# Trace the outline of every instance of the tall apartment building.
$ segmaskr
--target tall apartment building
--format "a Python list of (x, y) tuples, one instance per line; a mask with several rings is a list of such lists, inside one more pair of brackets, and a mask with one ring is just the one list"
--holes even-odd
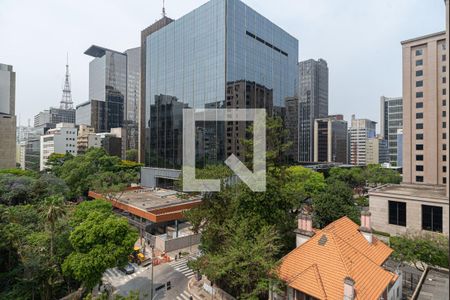
[(147, 57), (147, 38), (150, 34), (154, 33), (160, 29), (164, 27), (174, 21), (173, 19), (167, 17), (163, 8), (163, 14), (162, 18), (151, 25), (147, 27), (141, 31), (140, 63), (140, 99), (138, 107), (139, 113), (138, 117), (139, 121), (138, 152), (139, 162), (143, 164), (145, 160), (144, 156), (146, 145), (151, 141), (146, 141), (145, 137), (150, 135), (146, 132), (146, 127), (144, 121), (146, 117), (145, 107), (146, 99), (146, 78), (147, 70), (146, 72), (147, 65), (146, 61)]
[(56, 128), (48, 130), (47, 134), (40, 137), (40, 169), (41, 171), (45, 169), (48, 158), (51, 154), (56, 153), (62, 154), (69, 153), (73, 155), (77, 155), (77, 129), (73, 123), (60, 123), (56, 124)]
[(141, 66), (140, 59), (141, 50), (139, 46), (125, 51), (127, 58), (127, 95), (124, 115), (125, 117), (124, 123), (126, 131), (126, 135), (124, 138), (126, 149), (138, 149), (138, 132), (140, 93), (141, 92), (140, 85), (141, 84), (140, 77)]
[(342, 115), (336, 115), (334, 116), (329, 116), (325, 118), (316, 119), (314, 122), (314, 162), (335, 162), (344, 164), (348, 163), (347, 158), (347, 145), (348, 129), (347, 121), (344, 120)]
[(349, 130), (350, 140), (350, 163), (354, 165), (367, 165), (366, 157), (366, 153), (367, 143), (368, 139), (376, 137), (376, 122), (372, 121), (368, 119), (356, 119), (354, 115), (352, 115), (351, 126)]
[(327, 62), (322, 59), (316, 60), (310, 59), (299, 63), (299, 88), (298, 92), (299, 102), (299, 148), (298, 161), (313, 161), (314, 157), (314, 120), (318, 118), (325, 118), (328, 114), (328, 69)]
[[(148, 168), (143, 168), (143, 184), (155, 182), (154, 178), (168, 178), (168, 168), (177, 179), (179, 173), (171, 171), (182, 169), (182, 151), (167, 151), (171, 149), (183, 149), (178, 139), (173, 139), (174, 135), (182, 136), (183, 128), (177, 128), (176, 133), (172, 128), (182, 122), (177, 115), (171, 115), (165, 109), (171, 109), (167, 105), (159, 106), (161, 98), (174, 99), (183, 106), (196, 109), (214, 108), (268, 106), (269, 114), (283, 112), (285, 99), (296, 95), (298, 84), (298, 40), (293, 37), (239, 0), (211, 0), (193, 11), (146, 36), (146, 69), (145, 106), (145, 119), (140, 121), (146, 135), (145, 152), (145, 164)], [(243, 136), (247, 124), (234, 124), (234, 128), (224, 122), (200, 122), (196, 123), (196, 132), (203, 133), (195, 136), (197, 167), (203, 167), (210, 163), (223, 163), (229, 153), (242, 156), (241, 147), (236, 141), (236, 137), (229, 137), (227, 133), (233, 133)], [(154, 119), (154, 115), (163, 115), (166, 117)]]
[(15, 168), (16, 164), (16, 127), (15, 104), (15, 98), (16, 76), (12, 66), (0, 63), (0, 142), (0, 169), (5, 168)]
[(370, 138), (367, 140), (366, 149), (366, 163), (367, 165), (372, 164), (380, 164), (389, 162), (389, 155), (388, 142), (380, 136), (376, 136), (378, 137)]
[(449, 234), (448, 148), (448, 80), (448, 17), (449, 12), (448, 1), (446, 1), (447, 27), (446, 31), (431, 34), (402, 42), (403, 60), (403, 184), (379, 188), (370, 192), (370, 205), (373, 216), (373, 225), (375, 229), (394, 234), (406, 233), (439, 232)]
[(382, 96), (380, 99), (380, 131), (381, 137), (387, 141), (388, 145), (389, 159), (389, 163), (395, 166), (398, 166), (397, 149), (397, 130), (403, 128), (403, 101), (401, 97), (397, 97), (393, 98)]

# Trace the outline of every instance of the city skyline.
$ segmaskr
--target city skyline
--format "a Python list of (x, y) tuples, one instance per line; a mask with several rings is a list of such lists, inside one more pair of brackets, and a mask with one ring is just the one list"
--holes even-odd
[[(439, 0), (423, 2), (419, 1), (379, 1), (371, 3), (345, 2), (346, 7), (330, 1), (280, 1), (276, 3), (260, 3), (254, 0), (248, 0), (244, 3), (251, 6), (299, 40), (299, 60), (323, 58), (328, 62), (330, 73), (330, 114), (342, 113), (348, 121), (351, 114), (356, 113), (361, 117), (379, 121), (379, 96), (384, 95), (391, 97), (401, 96), (401, 50), (400, 41), (412, 37), (443, 30), (444, 2)], [(1, 4), (5, 9), (0, 12), (0, 32), (4, 45), (0, 51), (0, 60), (4, 63), (13, 65), (17, 74), (17, 86), (16, 113), (18, 117), (18, 125), (23, 125), (37, 113), (49, 106), (57, 106), (62, 93), (64, 78), (66, 53), (68, 52), (72, 79), (73, 100), (75, 105), (88, 101), (89, 59), (83, 53), (86, 47), (92, 44), (100, 44), (113, 49), (125, 49), (139, 46), (140, 31), (161, 16), (162, 1), (132, 1), (126, 8), (108, 1), (108, 14), (102, 9), (107, 2), (100, 1), (93, 4), (81, 1), (64, 4), (37, 4), (30, 2), (28, 6), (19, 5), (11, 0)], [(166, 1), (166, 11), (168, 16), (176, 19), (207, 1), (194, 0), (181, 3)], [(121, 15), (126, 16), (123, 22), (116, 22)], [(33, 43), (33, 53), (25, 47)], [(16, 36), (29, 36), (19, 40)], [(288, 11), (278, 7), (289, 7)], [(32, 28), (24, 24), (35, 24)], [(350, 38), (343, 39), (344, 34)], [(338, 10), (346, 13), (336, 13)]]

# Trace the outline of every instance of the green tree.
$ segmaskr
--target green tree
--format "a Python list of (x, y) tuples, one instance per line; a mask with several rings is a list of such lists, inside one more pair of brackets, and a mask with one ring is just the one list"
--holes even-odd
[(74, 250), (65, 260), (62, 267), (64, 274), (70, 276), (83, 283), (88, 289), (92, 289), (95, 285), (99, 283), (103, 273), (109, 268), (126, 264), (128, 255), (129, 255), (138, 236), (136, 231), (132, 230), (125, 218), (120, 218), (112, 214), (105, 216), (105, 214), (93, 211), (89, 214), (86, 219), (71, 232), (69, 240)]
[(448, 268), (449, 262), (449, 243), (448, 236), (437, 234), (423, 234), (419, 235), (407, 235), (391, 237), (390, 240), (390, 245), (394, 250), (392, 257), (399, 262), (404, 262), (412, 264), (419, 270), (423, 271), (425, 268), (425, 264), (433, 266), (438, 266), (444, 268)]
[(60, 196), (51, 196), (47, 198), (46, 197), (45, 201), (45, 218), (50, 227), (51, 238), (50, 239), (50, 257), (53, 261), (54, 255), (54, 248), (55, 230), (55, 226), (58, 220), (66, 214), (66, 211), (64, 205), (64, 199)]
[(335, 182), (328, 184), (324, 191), (313, 198), (312, 204), (313, 210), (313, 219), (315, 226), (322, 228), (334, 221), (344, 216), (351, 218), (354, 222), (359, 223), (359, 212), (354, 203), (352, 190), (343, 182), (339, 181), (335, 181)]
[(126, 151), (126, 160), (136, 162), (138, 161), (138, 151), (135, 149), (130, 149)]

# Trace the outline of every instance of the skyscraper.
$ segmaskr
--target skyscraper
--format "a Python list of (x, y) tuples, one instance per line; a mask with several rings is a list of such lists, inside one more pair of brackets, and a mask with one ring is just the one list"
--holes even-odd
[(146, 130), (148, 131), (147, 127), (144, 121), (146, 117), (146, 111), (145, 107), (146, 99), (146, 70), (147, 66), (146, 62), (147, 56), (147, 38), (150, 34), (154, 33), (160, 29), (173, 22), (173, 19), (167, 17), (164, 8), (163, 10), (162, 18), (146, 28), (141, 31), (140, 63), (140, 99), (138, 108), (139, 112), (139, 135), (138, 142), (139, 152), (138, 156), (139, 158), (139, 162), (143, 163), (146, 144), (145, 136), (149, 136)]
[(141, 66), (140, 59), (140, 47), (125, 50), (127, 57), (127, 93), (125, 109), (125, 114), (124, 112), (125, 119), (124, 121), (126, 134), (125, 139), (126, 145), (126, 149), (138, 149), (138, 129), (139, 115), (140, 91), (141, 93), (140, 84), (141, 84), (140, 77)]
[(448, 110), (447, 81), (447, 61), (446, 50), (447, 44), (445, 31), (425, 36), (408, 40), (402, 42), (403, 54), (403, 93), (404, 105), (403, 116), (404, 120), (403, 125), (403, 181), (407, 183), (420, 183), (436, 185), (445, 185), (449, 177), (447, 168), (448, 126), (446, 118)]
[(401, 97), (390, 98), (383, 96), (380, 99), (380, 107), (381, 105), (380, 114), (380, 131), (381, 137), (387, 141), (388, 150), (389, 154), (389, 162), (393, 165), (398, 166), (397, 149), (397, 130), (403, 128), (403, 101)]
[(348, 163), (347, 158), (347, 140), (348, 134), (347, 125), (347, 121), (344, 120), (342, 115), (337, 115), (333, 116), (329, 116), (325, 118), (316, 119), (314, 123), (314, 162), (335, 162), (344, 164)]
[[(145, 118), (144, 122), (146, 137), (145, 156), (145, 165), (153, 168), (180, 169), (182, 161), (182, 152), (176, 150), (183, 146), (174, 144), (178, 141), (169, 130), (180, 120), (171, 115), (161, 114), (162, 110), (168, 108), (158, 99), (174, 99), (184, 107), (195, 108), (251, 108), (258, 107), (267, 109), (269, 113), (279, 114), (283, 110), (285, 98), (295, 96), (298, 83), (298, 41), (293, 37), (239, 0), (211, 0), (183, 17), (164, 26), (146, 37), (146, 61)], [(235, 124), (220, 122), (196, 122), (196, 130), (199, 134), (195, 137), (197, 147), (196, 152), (197, 166), (201, 167), (209, 163), (222, 163), (230, 153), (242, 157), (240, 139), (244, 137), (247, 124)], [(155, 112), (163, 118), (154, 119)], [(158, 144), (160, 148), (155, 148), (153, 143)]]
[[(116, 51), (93, 45), (88, 49), (84, 53), (95, 58), (89, 63), (89, 101), (99, 101), (99, 105), (100, 109), (96, 110), (92, 109), (97, 105), (91, 105), (90, 111), (91, 111), (91, 123), (85, 125), (92, 126), (96, 132), (107, 132), (112, 128), (123, 127), (127, 90), (127, 57), (125, 53)], [(101, 112), (104, 114), (98, 114), (92, 113), (93, 112)], [(82, 120), (87, 120), (89, 117), (83, 117)], [(97, 128), (91, 124), (96, 122)], [(83, 106), (87, 107), (84, 102)]]
[(376, 122), (366, 119), (356, 119), (354, 115), (352, 115), (351, 126), (349, 130), (350, 140), (350, 163), (354, 165), (367, 165), (366, 156), (366, 151), (368, 139), (376, 137)]
[(299, 89), (298, 93), (299, 101), (299, 150), (298, 161), (313, 161), (314, 157), (314, 119), (321, 118), (328, 116), (328, 69), (327, 62), (322, 59), (316, 60), (310, 59), (299, 63)]
[(12, 65), (0, 64), (0, 142), (0, 168), (14, 168), (16, 165), (16, 127), (15, 104), (15, 97), (16, 77)]

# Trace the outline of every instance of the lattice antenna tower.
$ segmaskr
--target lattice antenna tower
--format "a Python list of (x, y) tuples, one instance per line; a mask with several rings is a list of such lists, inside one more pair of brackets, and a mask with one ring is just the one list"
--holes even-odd
[(66, 110), (73, 109), (73, 105), (71, 92), (70, 75), (69, 70), (68, 55), (67, 53), (66, 67), (65, 82), (64, 84), (62, 98), (60, 104), (60, 108)]

